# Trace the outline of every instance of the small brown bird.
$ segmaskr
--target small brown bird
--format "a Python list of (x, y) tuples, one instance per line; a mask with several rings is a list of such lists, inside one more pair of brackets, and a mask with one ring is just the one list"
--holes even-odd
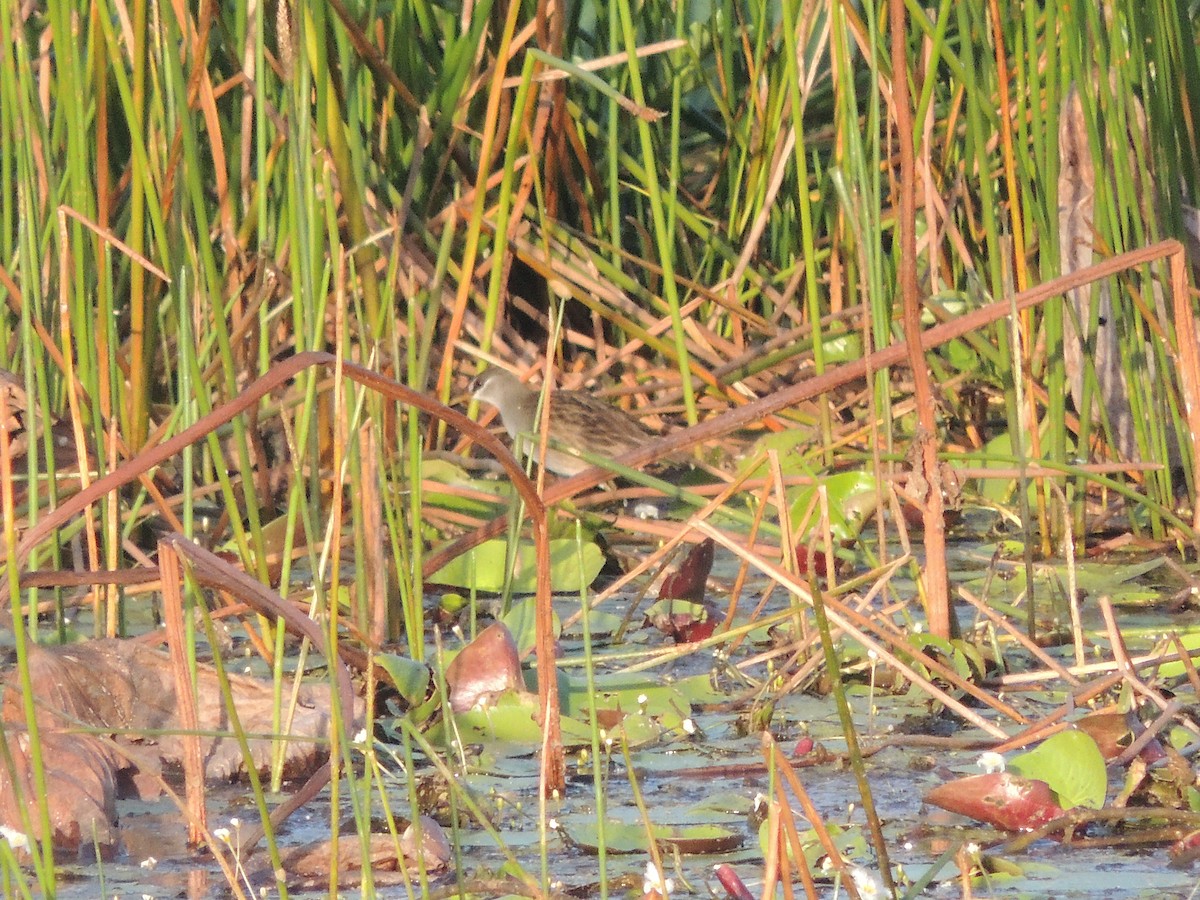
[[(615, 458), (654, 439), (654, 435), (626, 413), (601, 401), (582, 391), (556, 390), (551, 397), (548, 427), (550, 440), (544, 466), (551, 472), (568, 478), (594, 465), (576, 454), (580, 451), (608, 458)], [(539, 394), (506, 371), (493, 367), (484, 371), (474, 382), (472, 388), (474, 399), (496, 407), (505, 428), (521, 455), (537, 452), (539, 425), (537, 418)]]

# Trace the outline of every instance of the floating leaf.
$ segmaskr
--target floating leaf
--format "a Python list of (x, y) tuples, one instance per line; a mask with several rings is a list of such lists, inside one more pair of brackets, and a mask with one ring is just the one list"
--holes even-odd
[[(504, 589), (508, 547), (506, 540), (490, 540), (459, 556), (437, 571), (428, 579), (431, 583), (499, 594)], [(576, 592), (592, 583), (604, 565), (602, 551), (592, 541), (580, 545), (574, 538), (550, 541), (550, 575), (552, 588), (558, 592)], [(532, 594), (536, 589), (536, 553), (532, 543), (522, 541), (518, 546), (513, 565), (512, 591), (518, 594)]]
[(753, 800), (746, 792), (730, 790), (707, 794), (704, 798), (687, 809), (688, 815), (697, 818), (718, 814), (735, 815), (744, 818), (752, 812)]
[(492, 705), (454, 713), (454, 729), (447, 732), (465, 744), (480, 743), (491, 745), (495, 743), (521, 744), (531, 748), (539, 744), (542, 737), (542, 730), (537, 721), (537, 698), (513, 692), (498, 697)]
[[(465, 744), (485, 744), (493, 753), (502, 754), (508, 749), (530, 754), (540, 746), (544, 736), (538, 720), (538, 704), (536, 696), (523, 693), (511, 692), (497, 697), (494, 704), (453, 714), (453, 728), (443, 721), (429, 732), (431, 741), (447, 744), (451, 739)], [(564, 746), (586, 746), (591, 744), (591, 731), (588, 725), (563, 715), (561, 722)]]
[[(591, 609), (586, 612), (587, 624), (593, 638), (604, 637), (614, 634), (625, 621), (623, 616), (601, 609)], [(563, 633), (577, 636), (583, 634), (583, 616)]]
[(648, 714), (662, 716), (667, 714), (684, 715), (690, 713), (690, 702), (677, 686), (664, 683), (656, 673), (622, 673), (598, 676), (594, 679), (595, 695), (589, 692), (585, 681), (572, 679), (561, 698), (563, 712), (579, 716), (590, 707), (633, 712), (643, 708)]
[(674, 639), (676, 643), (691, 643), (703, 640), (711, 636), (724, 617), (707, 604), (672, 599), (659, 601), (649, 607), (646, 613), (646, 620), (658, 630)]
[[(537, 633), (537, 606), (535, 598), (529, 598), (513, 604), (509, 611), (501, 617), (500, 621), (509, 629), (515, 641), (519, 654), (523, 655), (536, 645)], [(561, 634), (561, 622), (557, 614), (551, 611), (552, 635), (556, 638)]]
[(517, 647), (511, 633), (502, 622), (494, 622), (457, 653), (447, 666), (445, 675), (451, 706), (456, 712), (470, 709), (482, 701), (487, 702), (504, 693), (512, 691), (523, 692), (524, 684)]
[(394, 686), (408, 705), (413, 708), (423, 703), (428, 693), (432, 675), (430, 668), (423, 663), (399, 655), (386, 653), (375, 655), (374, 661), (386, 671)]
[(588, 853), (597, 853), (602, 842), (608, 854), (628, 854), (646, 852), (650, 838), (660, 845), (673, 848), (684, 854), (707, 854), (729, 852), (740, 847), (744, 841), (742, 835), (736, 831), (717, 825), (653, 826), (649, 838), (643, 825), (611, 820), (604, 822), (603, 837), (593, 820), (580, 819), (560, 822), (564, 838), (571, 844)]
[(849, 471), (819, 477), (819, 482), (789, 491), (791, 520), (794, 534), (798, 542), (803, 542), (820, 520), (819, 505), (816, 495), (819, 486), (827, 492), (831, 536), (836, 544), (856, 539), (873, 505), (878, 486), (877, 480), (866, 471)]
[[(959, 677), (970, 680), (983, 677), (986, 673), (986, 665), (977, 647), (963, 640), (949, 640), (926, 633), (915, 633), (908, 636), (908, 642), (916, 650), (950, 665)], [(916, 660), (917, 669), (926, 672), (925, 666)]]
[[(444, 460), (426, 458), (422, 463), (422, 476), (426, 485), (422, 493), (422, 501), (429, 506), (472, 517), (494, 517), (512, 493), (511, 485), (505, 480), (478, 478), (470, 478), (461, 467)], [(468, 483), (472, 491), (464, 492), (460, 487)], [(443, 490), (440, 485), (447, 485), (449, 489)], [(488, 499), (487, 495), (494, 495), (495, 499)]]
[(615, 741), (627, 743), (632, 748), (659, 741), (663, 736), (664, 728), (660, 720), (652, 716), (636, 712), (631, 712), (622, 716), (617, 724), (607, 731), (608, 736)]
[(1046, 782), (1022, 777), (1008, 771), (960, 778), (940, 785), (927, 792), (924, 801), (942, 808), (1010, 831), (1031, 830), (1062, 815), (1062, 810)]
[(823, 343), (826, 364), (833, 364), (857, 360), (862, 357), (862, 336), (854, 332), (827, 338)]
[[(1162, 679), (1176, 678), (1188, 674), (1188, 669), (1180, 662), (1176, 660), (1163, 663), (1157, 667), (1158, 676)], [(1179, 641), (1183, 648), (1189, 652), (1200, 648), (1200, 631), (1189, 630), (1182, 632), (1179, 636)]]
[[(829, 823), (826, 830), (843, 859), (865, 859), (868, 855), (868, 849), (861, 830), (856, 826), (841, 826)], [(810, 869), (815, 870), (820, 868), (819, 861), (827, 855), (824, 844), (813, 828), (799, 833), (801, 850)], [(769, 838), (769, 819), (764, 819), (759, 827), (759, 840), (765, 856), (767, 854)], [(794, 860), (794, 850), (790, 841), (786, 843), (789, 860)]]
[[(1092, 737), (1105, 760), (1113, 760), (1120, 756), (1134, 739), (1133, 724), (1137, 719), (1130, 714), (1113, 709), (1106, 709), (1090, 713), (1075, 723), (1076, 728)], [(1158, 749), (1161, 754), (1161, 744)]]
[(658, 600), (671, 599), (687, 600), (698, 604), (705, 600), (707, 580), (713, 566), (715, 542), (712, 538), (708, 538), (693, 547), (675, 572), (668, 575), (663, 581), (658, 594)]
[(1046, 782), (1058, 798), (1059, 805), (1064, 809), (1079, 807), (1097, 809), (1103, 806), (1107, 788), (1107, 772), (1103, 757), (1095, 741), (1082, 731), (1071, 729), (1053, 735), (1033, 749), (1010, 760), (1009, 767), (1019, 774)]

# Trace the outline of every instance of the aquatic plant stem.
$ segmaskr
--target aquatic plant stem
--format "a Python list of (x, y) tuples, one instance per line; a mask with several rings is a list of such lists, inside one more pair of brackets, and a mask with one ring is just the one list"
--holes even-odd
[[(829, 369), (825, 374), (784, 388), (708, 419), (693, 427), (678, 431), (624, 454), (615, 461), (627, 466), (635, 467), (735, 431), (785, 409), (879, 370), (905, 361), (909, 356), (905, 342), (895, 342), (866, 357)], [(1019, 311), (1038, 305), (1071, 289), (1182, 251), (1182, 243), (1170, 239), (1114, 256), (1072, 274), (1053, 279), (1007, 300), (999, 301), (920, 332), (921, 346), (925, 352), (1000, 320), (1014, 310)], [(425, 574), (436, 572), (451, 559), (502, 531), (505, 523), (502, 517), (485, 526), (443, 546), (424, 559)], [(610, 478), (610, 474), (605, 468), (595, 467), (548, 485), (543, 497), (544, 503), (550, 505), (573, 496)]]
[(817, 579), (813, 576), (810, 580), (813, 612), (820, 635), (826, 663), (826, 674), (832, 685), (830, 694), (834, 697), (847, 746), (847, 753), (856, 781), (884, 885), (891, 896), (896, 897), (896, 886), (893, 882), (886, 842), (874, 803), (852, 714), (841, 677), (841, 667), (830, 629), (830, 622), (825, 607), (824, 598)]
[(892, 74), (891, 86), (900, 160), (898, 230), (899, 256), (898, 288), (903, 304), (903, 333), (911, 372), (918, 423), (914, 441), (913, 464), (924, 486), (918, 501), (923, 516), (925, 557), (920, 582), (930, 633), (948, 639), (954, 630), (949, 599), (949, 578), (945, 554), (945, 524), (942, 479), (937, 454), (938, 432), (934, 416), (936, 404), (932, 391), (921, 338), (920, 304), (917, 296), (914, 133), (910, 102), (907, 58), (907, 17), (903, 0), (889, 0)]
[[(608, 852), (606, 833), (606, 791), (604, 781), (603, 749), (600, 734), (601, 728), (598, 722), (596, 704), (589, 704), (588, 722), (590, 730), (592, 758), (592, 773), (596, 812), (598, 881), (601, 900), (607, 900), (608, 894), (607, 862)], [(591, 607), (588, 601), (586, 586), (581, 585), (580, 590), (581, 609), (579, 614), (582, 628), (585, 676), (588, 696), (597, 697), (590, 616)], [(583, 567), (583, 543), (582, 522), (576, 519), (577, 554), (581, 571)]]

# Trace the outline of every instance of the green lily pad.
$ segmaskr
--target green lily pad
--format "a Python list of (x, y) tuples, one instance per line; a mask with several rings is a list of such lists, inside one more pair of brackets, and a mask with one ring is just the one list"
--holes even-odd
[(641, 746), (659, 741), (664, 733), (664, 726), (658, 718), (637, 712), (624, 715), (616, 726), (607, 731), (608, 736), (615, 741), (627, 743), (631, 747)]
[(639, 823), (628, 823), (610, 820), (605, 823), (603, 839), (594, 821), (578, 820), (561, 823), (562, 834), (570, 843), (587, 853), (597, 853), (602, 841), (608, 854), (629, 854), (645, 852), (651, 839), (660, 845), (673, 848), (684, 854), (706, 854), (730, 852), (743, 844), (743, 836), (737, 831), (719, 825), (653, 826), (649, 836), (645, 827)]
[[(1176, 678), (1187, 674), (1187, 668), (1179, 661), (1165, 662), (1158, 667), (1157, 671), (1160, 678)], [(1179, 634), (1179, 640), (1183, 647), (1189, 652), (1200, 648), (1200, 631), (1188, 630)]]
[(859, 359), (862, 355), (862, 339), (859, 333), (848, 333), (827, 338), (823, 343), (825, 354), (825, 360), (827, 364), (836, 364)]
[[(508, 548), (507, 541), (498, 539), (486, 542), (453, 560), (428, 578), (431, 583), (498, 594), (504, 588)], [(550, 576), (552, 588), (557, 592), (576, 592), (592, 583), (604, 565), (601, 549), (594, 543), (585, 543), (581, 546), (573, 539), (550, 540)], [(517, 594), (532, 594), (536, 589), (536, 555), (533, 543), (522, 541), (518, 546), (513, 565), (512, 591)]]
[(1045, 781), (1058, 798), (1059, 805), (1065, 810), (1077, 807), (1097, 809), (1103, 806), (1107, 789), (1107, 771), (1103, 757), (1095, 741), (1081, 730), (1067, 730), (1053, 735), (1033, 749), (1010, 760), (1007, 767), (1025, 777)]
[[(588, 625), (593, 638), (613, 635), (624, 622), (624, 617), (601, 609), (594, 609), (587, 612)], [(582, 635), (584, 631), (582, 617), (566, 632), (572, 635)]]
[(655, 672), (601, 675), (595, 678), (595, 695), (590, 694), (585, 679), (570, 679), (560, 698), (563, 714), (582, 716), (591, 708), (603, 710), (620, 710), (630, 714), (641, 711), (654, 716), (673, 716), (676, 720), (690, 713), (691, 703), (676, 685), (664, 684)]
[(430, 668), (423, 663), (395, 654), (379, 654), (374, 657), (376, 663), (387, 672), (398, 692), (410, 707), (415, 707), (423, 703), (427, 695), (432, 676)]
[[(536, 645), (537, 634), (536, 625), (537, 606), (535, 599), (529, 598), (513, 604), (507, 613), (501, 617), (501, 621), (508, 627), (518, 647), (518, 652), (522, 655)], [(561, 632), (561, 622), (557, 614), (551, 611), (552, 634), (557, 638)]]
[[(1161, 602), (1161, 591), (1140, 583), (1139, 579), (1158, 570), (1165, 564), (1161, 558), (1124, 565), (1084, 560), (1075, 566), (1075, 578), (1078, 589), (1092, 596), (1105, 595), (1116, 605), (1133, 606)], [(964, 581), (972, 589), (980, 593), (986, 585), (990, 593), (985, 599), (995, 604), (1005, 598), (1017, 597), (1027, 592), (1027, 580), (1024, 565), (1012, 564), (1002, 580), (985, 574)], [(1066, 561), (1038, 561), (1032, 568), (1036, 592), (1043, 586), (1050, 586), (1061, 594), (1069, 581)], [(1018, 560), (1020, 553), (1018, 548), (1011, 553), (1006, 553), (1010, 560)], [(989, 548), (984, 546), (979, 549), (985, 553)]]
[(729, 791), (724, 791), (711, 794), (687, 809), (695, 819), (716, 814), (733, 815), (744, 817), (749, 815), (753, 806), (753, 800), (747, 792)]
[[(831, 823), (827, 825), (828, 833), (839, 853), (845, 859), (866, 859), (869, 854), (866, 841), (860, 828), (856, 826), (842, 826)], [(824, 846), (814, 830), (810, 829), (799, 833), (801, 849), (810, 870), (819, 870), (821, 860), (827, 855)], [(760, 845), (765, 856), (767, 852), (769, 837), (769, 819), (764, 819), (759, 828)], [(794, 860), (792, 845), (788, 843), (787, 848), (790, 859)]]
[[(499, 754), (507, 750), (527, 753), (541, 746), (543, 731), (537, 721), (538, 705), (536, 696), (512, 692), (500, 697), (494, 705), (453, 714), (453, 728), (446, 722), (439, 723), (430, 733), (431, 741), (447, 744), (451, 740), (458, 740), (465, 744), (483, 743)], [(585, 723), (563, 716), (561, 722), (564, 746), (590, 745), (591, 741), (591, 730)]]
[(794, 537), (799, 541), (806, 537), (820, 520), (817, 492), (819, 486), (827, 492), (831, 534), (835, 543), (855, 539), (874, 506), (874, 497), (877, 491), (877, 480), (867, 471), (851, 471), (822, 476), (819, 484), (806, 485), (789, 491), (791, 519)]
[[(476, 517), (491, 516), (507, 502), (507, 497), (512, 491), (508, 482), (494, 479), (471, 478), (461, 467), (445, 460), (427, 459), (422, 462), (421, 472), (426, 486), (422, 494), (423, 503), (433, 507)], [(465, 494), (453, 486), (469, 484), (474, 491), (470, 494)], [(450, 490), (440, 490), (439, 485), (451, 486)], [(488, 494), (495, 495), (495, 500), (487, 498)]]

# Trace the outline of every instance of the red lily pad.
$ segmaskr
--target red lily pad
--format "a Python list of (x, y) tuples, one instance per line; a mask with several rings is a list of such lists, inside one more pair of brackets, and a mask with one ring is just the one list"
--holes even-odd
[(1176, 842), (1169, 848), (1168, 853), (1171, 867), (1180, 869), (1189, 867), (1200, 855), (1200, 831), (1193, 831)]
[(838, 560), (822, 550), (815, 550), (810, 554), (809, 548), (803, 544), (798, 544), (795, 549), (797, 572), (801, 575), (812, 574), (822, 578), (827, 577), (831, 568), (835, 568)]
[(497, 697), (509, 691), (524, 692), (525, 687), (516, 643), (510, 631), (503, 623), (495, 622), (482, 632), (456, 655), (447, 668), (445, 675), (452, 708), (455, 712), (463, 712)]
[[(1119, 757), (1138, 735), (1143, 731), (1144, 727), (1132, 713), (1109, 710), (1096, 711), (1075, 722), (1075, 727), (1090, 736), (1096, 743), (1104, 759), (1110, 761)], [(1142, 750), (1139, 756), (1143, 761), (1149, 764), (1166, 757), (1166, 753), (1159, 739), (1152, 739)]]
[(713, 565), (715, 545), (713, 539), (709, 538), (693, 547), (676, 572), (669, 574), (663, 581), (658, 594), (658, 600), (674, 599), (687, 600), (696, 603), (702, 603), (706, 595), (706, 584)]
[(699, 642), (711, 636), (723, 618), (714, 608), (707, 604), (672, 599), (658, 601), (647, 610), (646, 619), (654, 627), (666, 635), (673, 638), (677, 644)]
[(924, 801), (949, 811), (976, 819), (1006, 830), (1017, 831), (1034, 829), (1063, 814), (1048, 784), (1043, 781), (1021, 777), (1009, 772), (1001, 772), (961, 778), (938, 786), (926, 793)]

